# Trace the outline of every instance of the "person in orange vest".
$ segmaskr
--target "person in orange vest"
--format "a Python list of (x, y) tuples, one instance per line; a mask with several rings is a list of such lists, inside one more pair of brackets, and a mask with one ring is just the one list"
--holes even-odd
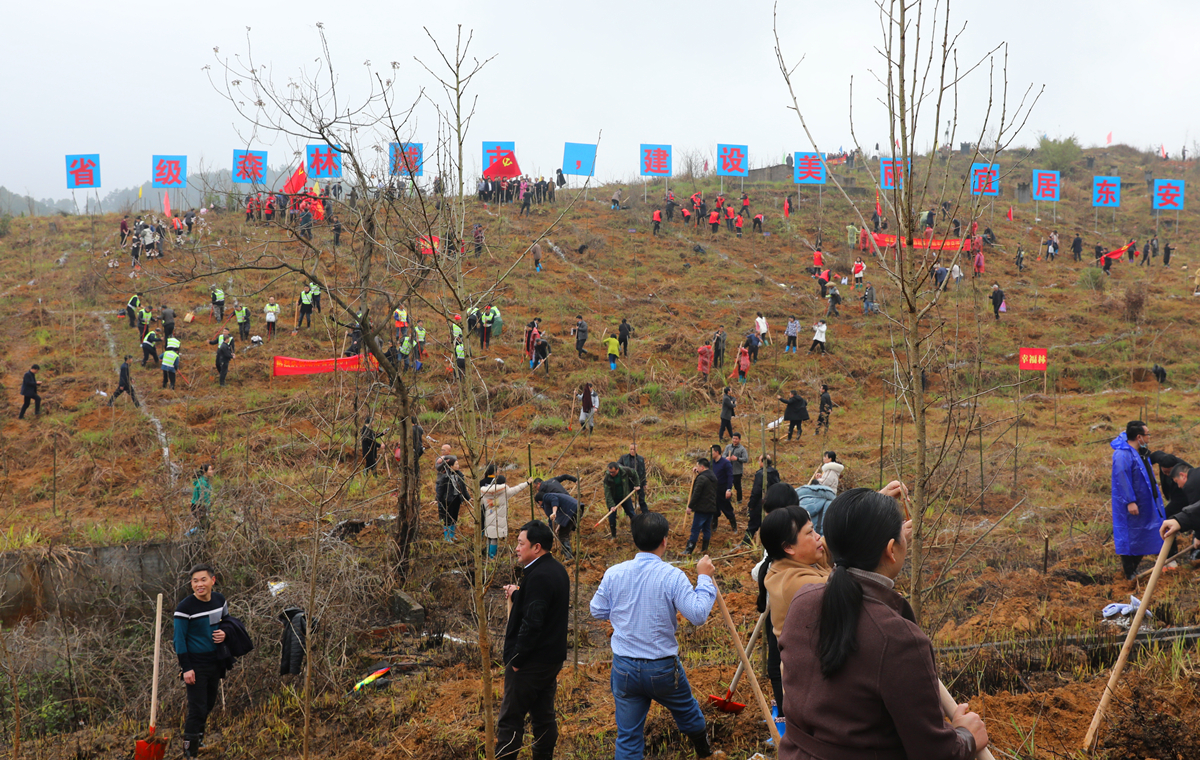
[(734, 224), (736, 233), (736, 236), (740, 239), (742, 236), (743, 218), (744, 220), (743, 214), (739, 213), (736, 217)]
[(734, 223), (733, 221), (736, 214), (731, 206), (724, 206), (725, 218), (727, 230), (731, 232), (734, 230)]
[(870, 248), (870, 234), (865, 224), (861, 229), (859, 235), (859, 240), (860, 250), (864, 252), (869, 252)]
[(813, 251), (813, 258), (812, 273), (817, 274), (821, 269), (823, 265), (823, 254), (819, 247)]
[(245, 222), (251, 222), (253, 218), (255, 209), (255, 199), (253, 195), (248, 195), (245, 210), (246, 215)]
[(753, 217), (753, 231), (762, 233), (764, 231), (763, 228), (764, 216), (761, 212)]
[(269, 222), (273, 220), (274, 218), (275, 198), (273, 194), (268, 194), (264, 202), (264, 219)]
[(711, 227), (711, 231), (714, 235), (719, 230), (720, 222), (720, 212), (715, 209), (709, 213), (708, 221)]
[(691, 220), (691, 213), (687, 207), (683, 205), (680, 209), (681, 216), (683, 220), (685, 227), (689, 225)]
[(723, 209), (726, 200), (723, 194), (719, 194), (716, 200), (715, 204), (715, 208), (719, 210)]
[(816, 275), (820, 290), (820, 296), (823, 300), (827, 294), (827, 290), (831, 276), (831, 271), (827, 269), (820, 272)]
[(750, 203), (748, 194), (743, 191), (741, 198), (741, 211), (744, 216), (749, 217), (749, 207)]
[(656, 208), (652, 214), (653, 228), (652, 235), (657, 236), (660, 230), (660, 226), (662, 221), (662, 213), (660, 209)]
[(702, 192), (696, 191), (690, 198), (694, 212), (698, 209), (703, 200)]

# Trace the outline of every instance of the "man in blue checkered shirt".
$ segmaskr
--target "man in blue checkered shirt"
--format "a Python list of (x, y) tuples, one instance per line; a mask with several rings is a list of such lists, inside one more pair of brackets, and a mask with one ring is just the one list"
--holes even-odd
[(589, 607), (593, 618), (610, 621), (613, 627), (611, 687), (614, 697), (618, 733), (615, 751), (615, 760), (640, 760), (644, 755), (644, 725), (652, 699), (670, 710), (681, 732), (689, 736), (699, 757), (725, 758), (723, 752), (711, 750), (707, 737), (705, 719), (693, 695), (679, 658), (676, 638), (677, 612), (694, 625), (704, 624), (716, 599), (713, 564), (706, 554), (697, 564), (698, 580), (694, 589), (683, 571), (663, 561), (669, 529), (667, 518), (656, 512), (637, 514), (631, 522), (633, 539), (638, 551), (635, 558), (608, 568)]

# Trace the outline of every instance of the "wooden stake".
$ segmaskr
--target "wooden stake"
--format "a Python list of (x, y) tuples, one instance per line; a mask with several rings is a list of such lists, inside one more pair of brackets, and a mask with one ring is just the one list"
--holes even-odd
[(582, 501), (582, 490), (579, 470), (576, 472), (576, 485), (578, 508), (578, 513), (575, 520), (574, 561), (573, 615), (574, 619), (573, 636), (574, 640), (573, 651), (574, 662), (573, 669), (577, 674), (579, 665), (579, 572), (581, 561), (581, 553), (580, 529), (584, 508)]
[[(528, 461), (527, 478), (532, 478), (533, 474), (532, 464), (531, 443), (530, 441), (527, 445), (527, 455)], [(534, 492), (533, 487), (529, 488), (531, 512), (531, 521), (536, 520)]]
[(1164, 541), (1141, 601), (1135, 614), (1119, 656), (1107, 683), (1086, 735), (1083, 747), (1085, 751), (1091, 751), (1095, 744), (1099, 727), (1112, 699), (1116, 686), (1125, 667), (1147, 609), (1173, 543)]
[[(957, 708), (956, 702), (943, 683), (939, 679), (939, 695), (944, 715), (949, 719)], [(986, 747), (975, 754), (976, 760), (994, 760), (992, 753)]]

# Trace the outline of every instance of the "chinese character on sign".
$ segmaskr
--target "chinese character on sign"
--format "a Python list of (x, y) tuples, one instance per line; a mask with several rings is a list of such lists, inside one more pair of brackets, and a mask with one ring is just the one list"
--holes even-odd
[(1120, 207), (1120, 199), (1121, 181), (1120, 177), (1102, 176), (1095, 176), (1093, 182), (1093, 206)]
[(423, 143), (390, 143), (390, 176), (423, 176)]
[(1157, 210), (1182, 210), (1185, 204), (1184, 195), (1185, 181), (1180, 180), (1156, 179), (1153, 184), (1152, 199), (1152, 209)]
[(998, 165), (992, 164), (973, 163), (971, 171), (970, 186), (971, 193), (975, 195), (986, 195), (995, 196), (999, 194), (998, 175)]
[(642, 163), (642, 174), (663, 174), (667, 172), (670, 155), (667, 151), (660, 148), (644, 149)]
[(324, 145), (307, 145), (307, 151), (308, 173), (309, 177), (317, 179), (328, 178), (340, 178), (342, 174), (342, 164), (340, 150), (336, 147)]
[(266, 151), (234, 150), (233, 182), (241, 184), (261, 183), (265, 182), (266, 158)]
[(794, 156), (794, 184), (826, 184), (826, 170), (821, 154), (813, 152), (797, 152)]
[[(882, 189), (892, 189), (903, 188), (904, 180), (904, 164), (901, 160), (893, 159), (880, 158), (880, 185)], [(911, 160), (909, 164), (911, 167)]]
[(186, 187), (187, 167), (187, 156), (169, 155), (154, 155), (152, 159), (152, 187), (156, 189), (181, 189)]
[(717, 149), (718, 159), (715, 173), (719, 176), (735, 176), (744, 177), (748, 176), (748, 146), (740, 145), (718, 144)]
[(1047, 369), (1048, 361), (1048, 349), (1024, 348), (1019, 350), (1019, 370), (1044, 371)]
[(1056, 202), (1060, 199), (1060, 175), (1059, 171), (1039, 170), (1033, 170), (1033, 197), (1035, 201)]
[(99, 187), (99, 157), (97, 153), (90, 155), (73, 155), (67, 156), (67, 183), (69, 189)]

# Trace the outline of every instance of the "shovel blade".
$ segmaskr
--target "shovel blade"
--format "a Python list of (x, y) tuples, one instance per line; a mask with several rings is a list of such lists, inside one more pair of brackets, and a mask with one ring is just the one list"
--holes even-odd
[(720, 697), (709, 694), (709, 701), (719, 710), (723, 712), (737, 714), (745, 709), (745, 705), (731, 700), (731, 693), (727, 692), (726, 696)]
[(149, 741), (141, 740), (137, 740), (135, 748), (135, 760), (163, 760), (166, 746), (161, 740), (153, 740)]

